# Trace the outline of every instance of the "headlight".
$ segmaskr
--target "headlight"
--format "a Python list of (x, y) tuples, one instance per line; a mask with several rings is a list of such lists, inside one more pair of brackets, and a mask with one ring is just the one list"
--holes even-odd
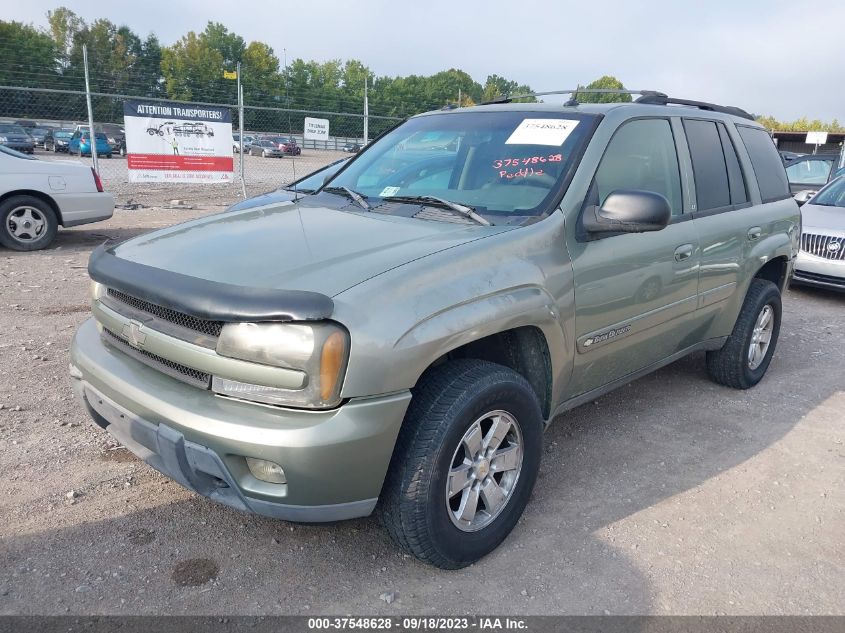
[(341, 326), (330, 322), (313, 323), (230, 323), (223, 327), (216, 349), (219, 355), (257, 363), (303, 371), (306, 375), (304, 388), (295, 390), (244, 383), (214, 376), (212, 380), (212, 389), (217, 393), (268, 404), (313, 408), (328, 408), (340, 403), (340, 392), (349, 352), (349, 334)]
[(90, 294), (92, 301), (97, 301), (105, 294), (106, 290), (105, 286), (97, 282), (92, 280), (90, 284)]
[(8, 138), (4, 136), (0, 136), (0, 143), (4, 143), (8, 141)]

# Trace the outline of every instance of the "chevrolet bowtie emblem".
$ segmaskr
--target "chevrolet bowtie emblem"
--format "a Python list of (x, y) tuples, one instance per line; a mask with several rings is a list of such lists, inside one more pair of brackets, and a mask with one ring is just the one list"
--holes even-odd
[(136, 348), (140, 348), (145, 344), (146, 334), (141, 331), (141, 323), (134, 321), (130, 321), (128, 324), (124, 325), (122, 332), (124, 338), (128, 341), (130, 345)]

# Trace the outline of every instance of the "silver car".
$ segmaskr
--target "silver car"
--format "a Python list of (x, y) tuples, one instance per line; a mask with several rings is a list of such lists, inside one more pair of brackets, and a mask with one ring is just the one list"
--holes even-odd
[(801, 247), (796, 261), (794, 273), (794, 282), (828, 288), (845, 290), (845, 176), (840, 176), (823, 188), (802, 207), (802, 230)]

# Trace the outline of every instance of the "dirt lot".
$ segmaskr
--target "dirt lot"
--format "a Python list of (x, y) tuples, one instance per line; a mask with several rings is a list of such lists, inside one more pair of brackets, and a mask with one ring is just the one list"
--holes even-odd
[[(189, 493), (134, 458), (90, 422), (72, 397), (67, 375), (70, 336), (88, 314), (86, 262), (90, 250), (106, 238), (123, 238), (208, 212), (150, 209), (120, 212), (108, 223), (60, 232), (53, 249), (29, 254), (0, 251), (0, 407), (0, 614), (222, 614), (410, 613), (627, 614), (845, 614), (845, 296), (805, 289), (787, 292), (781, 342), (766, 379), (754, 391), (738, 392), (709, 383), (698, 354), (569, 413), (550, 428), (539, 482), (522, 522), (498, 551), (466, 570), (444, 573), (400, 554), (373, 518), (326, 526), (302, 526), (241, 514)], [(392, 605), (379, 597), (396, 591)]]

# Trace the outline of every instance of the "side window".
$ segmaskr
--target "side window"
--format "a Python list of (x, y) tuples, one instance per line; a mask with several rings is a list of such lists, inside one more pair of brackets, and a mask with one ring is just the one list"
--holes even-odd
[(781, 159), (771, 138), (765, 129), (737, 124), (737, 129), (750, 157), (752, 165), (758, 183), (763, 203), (787, 198), (790, 194), (786, 173)]
[(735, 147), (723, 123), (717, 125), (722, 144), (727, 168), (730, 192), (731, 204), (735, 205), (747, 203), (748, 199), (747, 188), (744, 176), (740, 165)]
[(626, 123), (616, 131), (607, 148), (595, 175), (594, 184), (598, 197), (598, 204), (602, 205), (609, 194), (618, 189), (630, 189), (650, 191), (663, 195), (669, 202), (673, 215), (680, 215), (683, 210), (679, 167), (673, 134), (668, 119), (638, 119)]
[(731, 202), (726, 163), (718, 130), (715, 121), (692, 120), (683, 121), (691, 156), (696, 189), (697, 203), (697, 211), (703, 211), (730, 206)]
[(792, 164), (786, 170), (789, 182), (799, 184), (808, 184), (819, 185), (827, 182), (832, 166), (832, 161), (828, 161), (819, 159), (807, 159)]

